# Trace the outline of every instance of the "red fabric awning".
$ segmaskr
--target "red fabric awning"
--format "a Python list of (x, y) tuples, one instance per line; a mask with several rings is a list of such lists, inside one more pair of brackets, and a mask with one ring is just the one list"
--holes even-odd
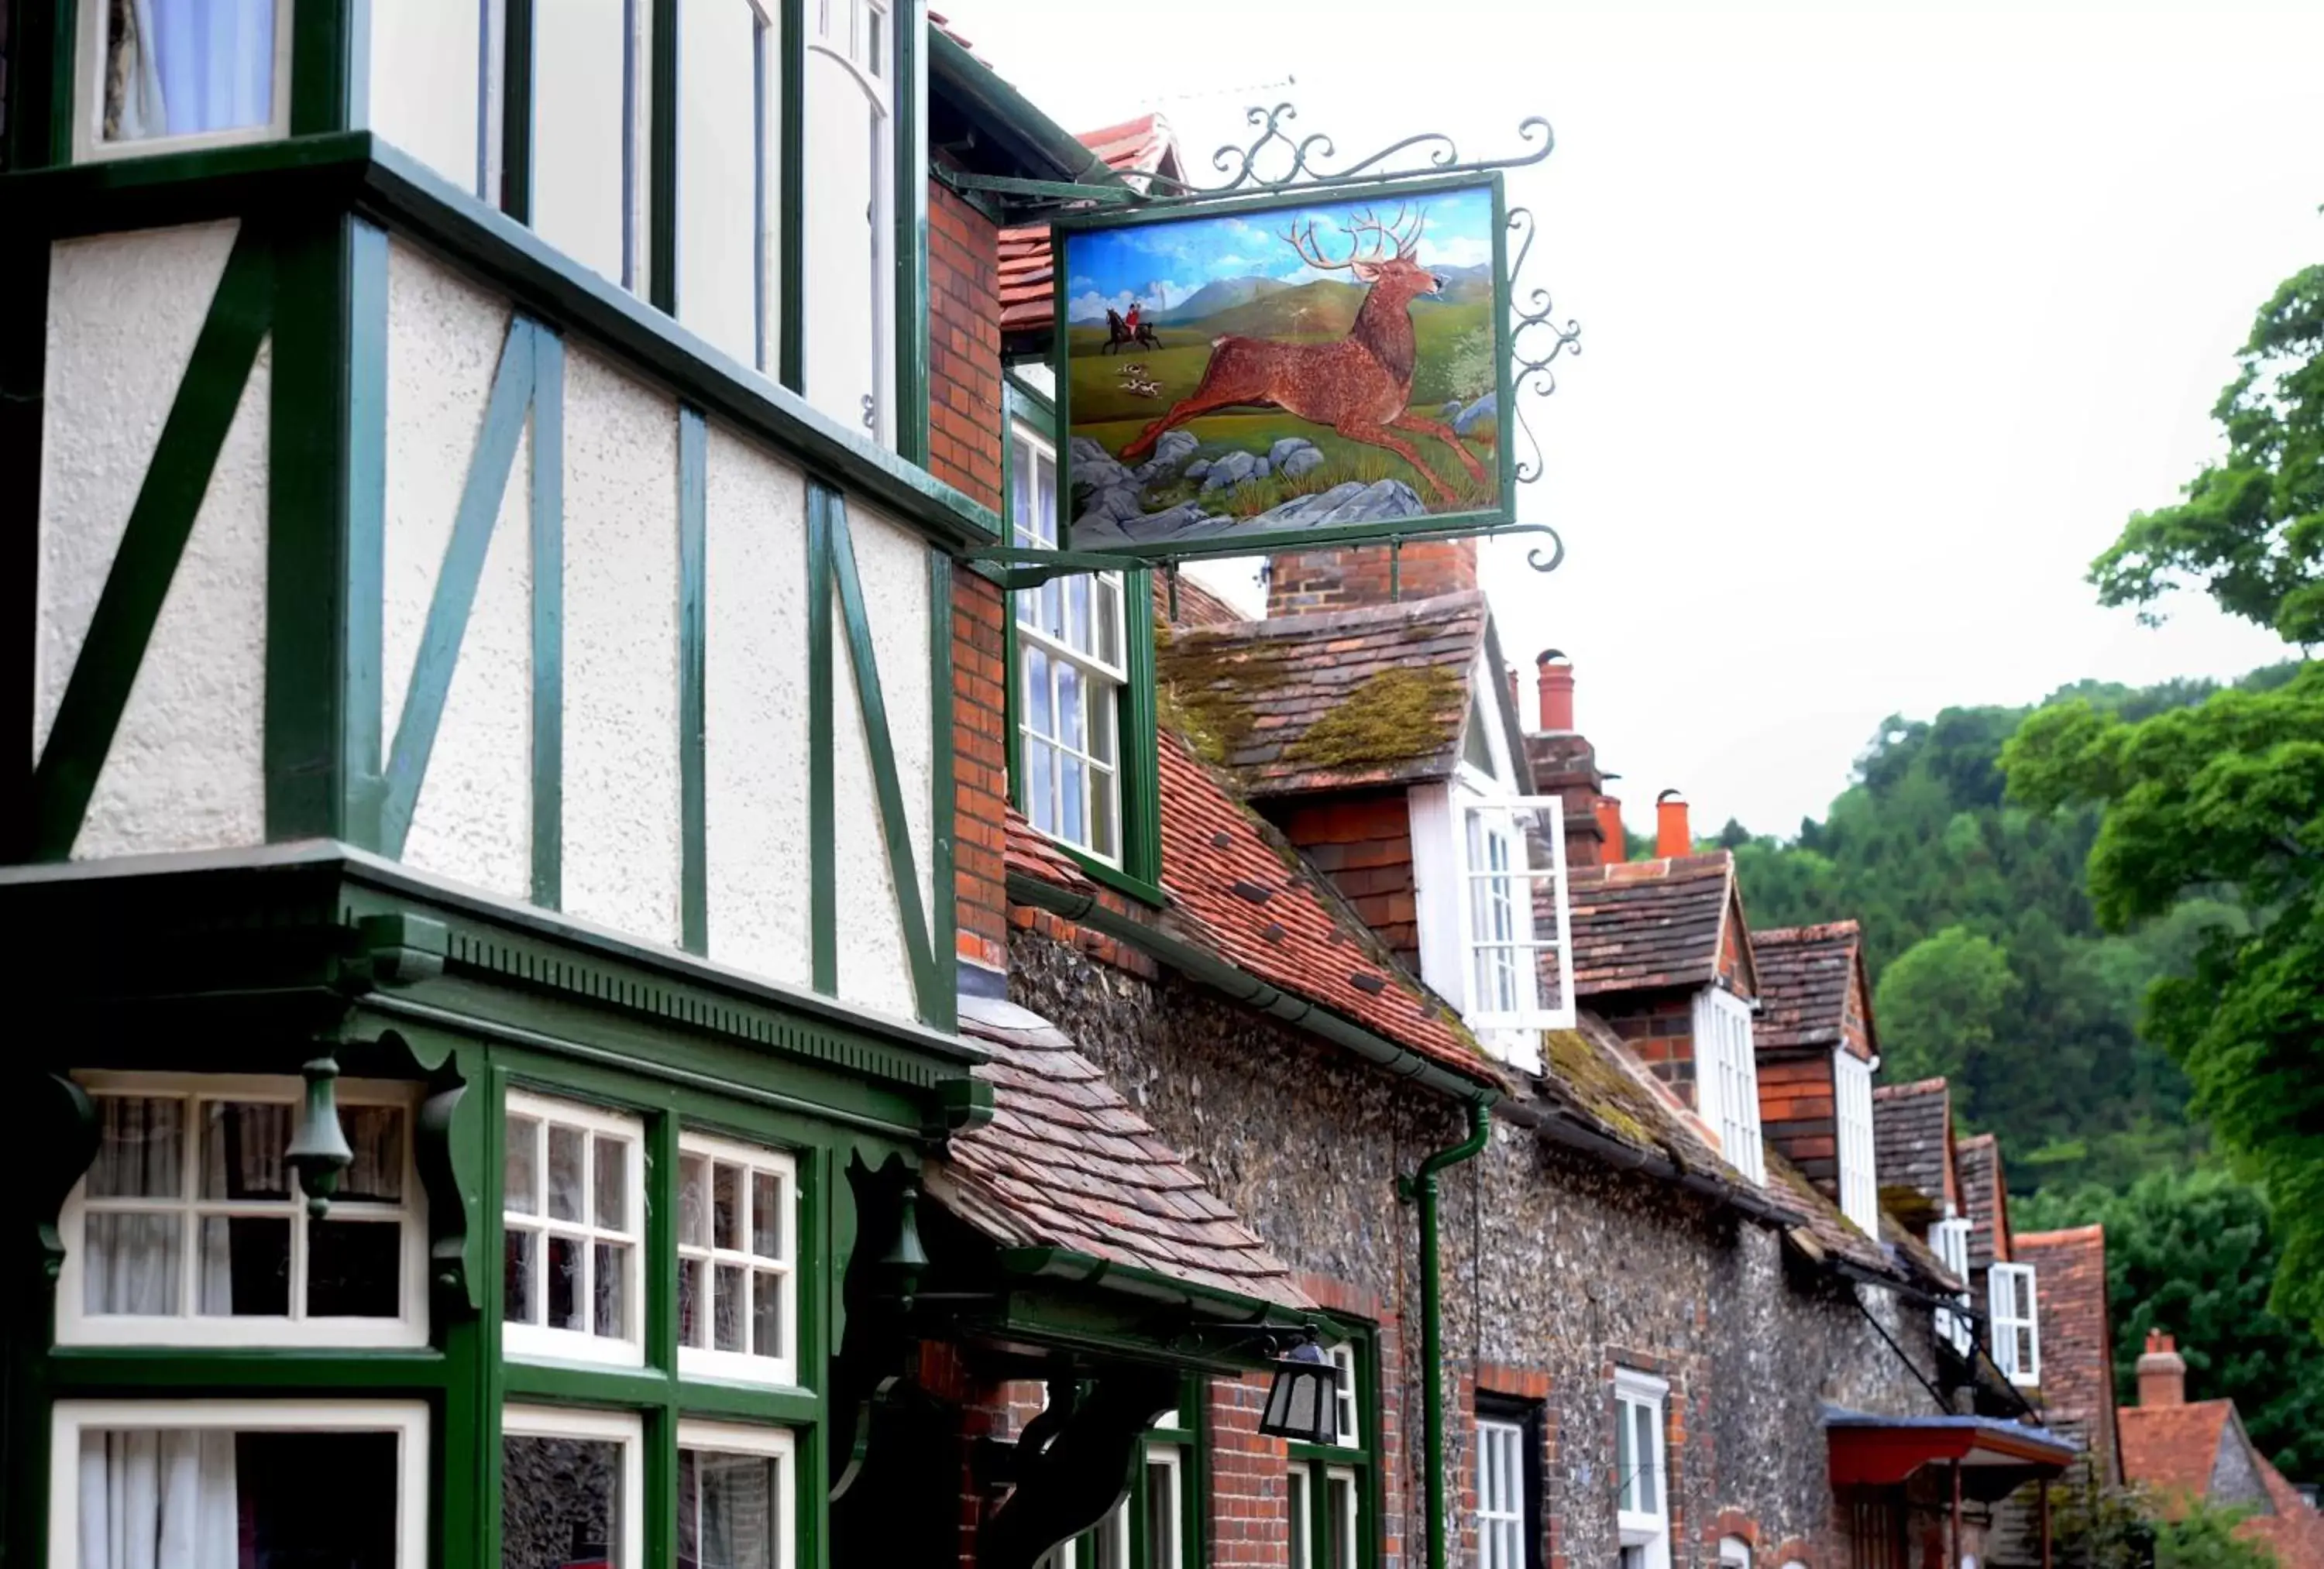
[[(1952, 1416), (1886, 1417), (1827, 1408), (1826, 1418), (1831, 1478), (1835, 1485), (1894, 1485), (1932, 1463), (1960, 1463), (1965, 1478), (2008, 1490), (2026, 1481), (2060, 1474), (2080, 1451), (2073, 1440), (2048, 1430), (1996, 1418)], [(1979, 1485), (1974, 1491), (1990, 1495), (1990, 1488)]]

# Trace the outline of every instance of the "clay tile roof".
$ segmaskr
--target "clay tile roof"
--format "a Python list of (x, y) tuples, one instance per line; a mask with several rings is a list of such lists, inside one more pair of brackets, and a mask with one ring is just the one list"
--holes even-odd
[(2100, 1481), (2118, 1481), (2116, 1433), (2114, 1422), (2115, 1383), (2107, 1298), (2107, 1268), (2103, 1226), (2089, 1226), (2017, 1235), (2013, 1241), (2016, 1261), (2034, 1265), (2039, 1274), (2038, 1304), (2044, 1425), (2073, 1434), (2100, 1467)]
[(1845, 1020), (1851, 986), (1858, 979), (1861, 965), (1861, 937), (1858, 922), (1850, 921), (1752, 932), (1751, 943), (1757, 973), (1761, 1010), (1754, 1029), (1755, 1044), (1760, 1050), (1836, 1046), (1845, 1040)]
[[(1616, 1032), (1598, 1015), (1582, 1010), (1575, 1029), (1544, 1032), (1542, 1039), (1545, 1072), (1538, 1087), (1544, 1097), (1608, 1138), (1632, 1149), (1665, 1157), (1683, 1170), (1711, 1175), (1737, 1188), (1749, 1188), (1750, 1183), (1720, 1157), (1707, 1133), (1665, 1084), (1646, 1069)], [(1779, 1195), (1770, 1195), (1782, 1208), (1794, 1208)]]
[(1075, 862), (1034, 828), (1012, 805), (1005, 810), (1004, 867), (1007, 872), (1022, 873), (1056, 886), (1084, 893), (1093, 891), (1095, 886)]
[(1764, 1158), (1771, 1189), (1780, 1185), (1784, 1199), (1802, 1215), (1800, 1227), (1822, 1252), (1846, 1259), (1862, 1268), (1894, 1277), (1902, 1273), (1880, 1244), (1859, 1231), (1840, 1210), (1770, 1142), (1766, 1147)]
[[(1290, 845), (1192, 755), (1179, 736), (1165, 729), (1158, 744), (1163, 881), (1174, 902), (1171, 920), (1181, 934), (1268, 982), (1487, 1085), (1500, 1081), (1448, 1005), (1401, 968), (1375, 934)], [(1258, 902), (1237, 885), (1265, 892)]]
[(1717, 977), (1729, 912), (1735, 899), (1732, 858), (1723, 849), (1705, 854), (1570, 869), (1569, 877), (1570, 925), (1576, 996), (1705, 985)]
[(1911, 1274), (1917, 1276), (1929, 1289), (1953, 1294), (1967, 1289), (1969, 1283), (1954, 1276), (1926, 1243), (1906, 1228), (1895, 1214), (1884, 1209), (1880, 1213), (1882, 1242)]
[(2223, 1399), (2159, 1407), (2125, 1407), (2118, 1411), (2123, 1467), (2126, 1481), (2153, 1490), (2169, 1500), (2207, 1495), (2223, 1435), (2234, 1417), (2234, 1401)]
[(2006, 1193), (1996, 1135), (1986, 1133), (1958, 1139), (1954, 1150), (1962, 1212), (1972, 1221), (1968, 1251), (1971, 1270), (1984, 1270), (1997, 1259), (2012, 1262)]
[(1489, 610), (1482, 592), (1470, 592), (1328, 612), (1182, 629), (1157, 645), (1157, 680), (1166, 713), (1206, 755), (1225, 767), (1249, 794), (1259, 795), (1448, 777), (1457, 763), (1472, 698), (1469, 676), (1484, 647)]
[(2247, 1518), (2234, 1528), (2237, 1536), (2264, 1544), (2273, 1552), (2282, 1569), (2324, 1569), (2324, 1518), (2264, 1455), (2257, 1455), (2258, 1466), (2274, 1513)]
[(1948, 1195), (1947, 1171), (1950, 1127), (1949, 1085), (1941, 1077), (1904, 1084), (1877, 1087), (1874, 1091), (1875, 1161), (1886, 1204), (1889, 1191), (1903, 1189), (1919, 1201), (1912, 1207), (1941, 1218)]
[(1005, 1247), (1056, 1246), (1290, 1308), (1314, 1308), (1287, 1269), (1155, 1132), (1065, 1035), (1038, 1015), (997, 999), (963, 998), (961, 1028), (989, 1046), (989, 1059), (973, 1071), (994, 1087), (995, 1113), (990, 1124), (953, 1138), (931, 1173), (931, 1191), (956, 1215)]
[[(1004, 229), (1000, 234), (1001, 326), (1003, 334), (1047, 331), (1054, 326), (1055, 288), (1050, 229), (1045, 225)], [(1175, 163), (1175, 142), (1166, 120), (1151, 114), (1115, 125), (1077, 134), (1077, 139), (1100, 155), (1109, 167), (1122, 173), (1150, 173), (1163, 168), (1166, 161)]]

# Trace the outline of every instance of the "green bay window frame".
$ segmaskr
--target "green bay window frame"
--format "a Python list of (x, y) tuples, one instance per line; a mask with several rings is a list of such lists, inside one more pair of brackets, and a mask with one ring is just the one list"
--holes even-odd
[[(1116, 705), (1115, 771), (1120, 858), (1115, 863), (1063, 840), (1051, 840), (1094, 880), (1150, 905), (1162, 905), (1154, 617), (1151, 571), (1126, 562), (1120, 574), (1124, 677)], [(1004, 537), (1015, 543), (1016, 520), (1008, 514), (1016, 482), (1016, 429), (1032, 428), (1055, 448), (1062, 444), (1055, 407), (1046, 397), (1013, 376), (1006, 378), (1002, 478)], [(1015, 593), (1003, 615), (1006, 684), (1006, 729), (1011, 803), (1030, 819), (1023, 735), (1024, 645), (1019, 635)]]
[[(1289, 1468), (1305, 1473), (1305, 1485), (1286, 1477), (1286, 1511), (1305, 1509), (1304, 1519), (1293, 1521), (1291, 1569), (1341, 1569), (1326, 1554), (1336, 1505), (1330, 1482), (1335, 1472), (1349, 1475), (1355, 1513), (1350, 1564), (1362, 1567), (1379, 1562), (1384, 1483), (1380, 1465), (1380, 1408), (1378, 1332), (1370, 1326), (1345, 1324), (1337, 1341), (1325, 1337), (1333, 1360), (1352, 1374), (1356, 1421), (1353, 1432), (1342, 1430), (1340, 1443), (1327, 1445), (1293, 1441), (1286, 1445)], [(1304, 1540), (1306, 1556), (1297, 1555)]]

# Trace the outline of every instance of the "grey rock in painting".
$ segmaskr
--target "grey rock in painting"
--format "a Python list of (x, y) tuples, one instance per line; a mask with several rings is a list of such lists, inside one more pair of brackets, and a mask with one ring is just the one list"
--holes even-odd
[(1115, 464), (1115, 461), (1101, 444), (1092, 438), (1082, 436), (1074, 436), (1069, 443), (1072, 463), (1078, 469), (1093, 463)]
[(1267, 455), (1267, 460), (1271, 468), (1278, 473), (1284, 471), (1290, 457), (1303, 451), (1314, 451), (1314, 444), (1304, 437), (1289, 436), (1277, 439), (1272, 444)]
[(1440, 417), (1448, 422), (1456, 418), (1462, 411), (1463, 406), (1458, 399), (1446, 400), (1440, 411)]
[(1268, 477), (1271, 472), (1271, 466), (1269, 461), (1265, 458), (1259, 458), (1257, 463), (1254, 472), (1255, 477), (1262, 478)]
[(1497, 413), (1497, 392), (1489, 392), (1452, 417), (1452, 425), (1456, 434), (1464, 436), (1468, 436), (1480, 420), (1495, 417)]
[(1203, 482), (1203, 487), (1205, 491), (1232, 486), (1254, 476), (1258, 470), (1259, 459), (1251, 453), (1237, 451), (1229, 453), (1213, 460)]
[(1199, 447), (1199, 441), (1190, 431), (1172, 430), (1160, 436), (1156, 445), (1153, 463), (1164, 468), (1173, 467), (1192, 455)]
[(1183, 473), (1184, 478), (1190, 481), (1198, 481), (1205, 476), (1211, 465), (1209, 460), (1198, 460), (1187, 465)]
[(1326, 460), (1321, 451), (1310, 445), (1303, 445), (1300, 448), (1276, 461), (1276, 472), (1280, 477), (1295, 480), (1323, 465)]
[(1249, 521), (1252, 528), (1319, 528), (1424, 515), (1426, 507), (1410, 486), (1400, 481), (1384, 479), (1367, 485), (1360, 482), (1347, 482), (1314, 495), (1296, 498)]

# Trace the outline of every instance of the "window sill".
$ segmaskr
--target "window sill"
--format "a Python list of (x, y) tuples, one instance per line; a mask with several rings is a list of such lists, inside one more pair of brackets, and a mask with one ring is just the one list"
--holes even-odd
[(1045, 837), (1048, 843), (1069, 857), (1084, 874), (1103, 885), (1157, 910), (1167, 908), (1169, 901), (1167, 892), (1157, 884), (1138, 876), (1061, 840)]

